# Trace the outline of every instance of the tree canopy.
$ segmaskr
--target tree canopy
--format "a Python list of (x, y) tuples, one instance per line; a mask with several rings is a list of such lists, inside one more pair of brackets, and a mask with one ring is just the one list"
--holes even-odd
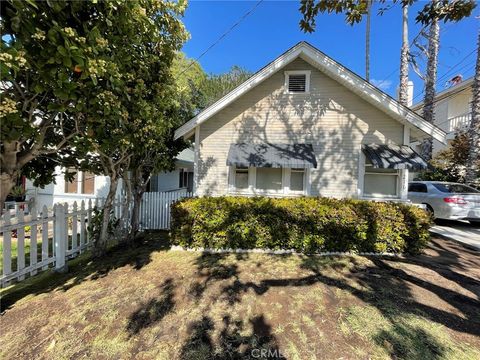
[[(300, 28), (306, 32), (314, 32), (316, 25), (316, 19), (319, 14), (341, 13), (345, 15), (345, 21), (351, 25), (361, 22), (363, 18), (368, 12), (368, 2), (364, 0), (340, 0), (336, 1), (326, 0), (301, 0), (300, 11), (303, 16), (300, 22)], [(416, 21), (425, 24), (430, 24), (433, 19), (446, 22), (451, 21), (457, 21), (467, 16), (469, 16), (477, 4), (474, 0), (458, 0), (452, 1), (446, 0), (442, 0), (435, 4), (428, 1), (417, 14)], [(385, 0), (378, 0), (377, 2), (386, 6), (379, 8), (379, 14), (381, 14), (392, 6)], [(400, 3), (410, 5), (418, 0), (393, 0), (393, 3)]]

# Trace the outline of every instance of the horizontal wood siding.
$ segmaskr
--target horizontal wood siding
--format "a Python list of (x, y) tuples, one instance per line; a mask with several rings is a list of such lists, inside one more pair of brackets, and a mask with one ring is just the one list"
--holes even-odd
[[(340, 197), (353, 197), (357, 194), (358, 160), (362, 143), (394, 143), (401, 144), (403, 140), (403, 126), (309, 64), (301, 59), (297, 59), (208, 120), (200, 126), (200, 145), (198, 167), (198, 181), (197, 194), (202, 195), (219, 195), (228, 193), (228, 170), (226, 159), (230, 144), (240, 142), (259, 143), (263, 142), (280, 143), (312, 143), (317, 157), (318, 167), (311, 172), (311, 194), (316, 195)], [(310, 90), (309, 94), (286, 94), (284, 70), (311, 70)]]

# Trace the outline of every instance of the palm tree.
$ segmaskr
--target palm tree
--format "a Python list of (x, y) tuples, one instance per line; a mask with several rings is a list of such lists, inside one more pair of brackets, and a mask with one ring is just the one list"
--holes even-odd
[(371, 13), (373, 2), (373, 0), (367, 0), (367, 9), (366, 30), (366, 44), (365, 53), (366, 61), (365, 66), (366, 64), (365, 78), (369, 83), (370, 79), (370, 39), (371, 17)]
[[(428, 39), (427, 62), (427, 71), (425, 81), (425, 91), (423, 112), (423, 116), (426, 121), (433, 124), (435, 119), (434, 108), (434, 101), (436, 93), (437, 71), (439, 47), (439, 41), (440, 29), (438, 17), (433, 17), (430, 26)], [(432, 139), (430, 138), (423, 141), (421, 148), (422, 155), (426, 160), (430, 160), (432, 157)], [(431, 5), (435, 6), (438, 2), (438, 0), (433, 0)]]
[(468, 131), (468, 136), (470, 144), (467, 163), (466, 182), (470, 184), (479, 185), (480, 181), (479, 177), (480, 165), (480, 31), (479, 34), (477, 44), (477, 57), (474, 80), (472, 88), (472, 103), (471, 101), (472, 116)]
[(408, 4), (404, 4), (402, 8), (403, 13), (402, 16), (402, 42), (400, 62), (400, 75), (399, 98), (399, 102), (403, 105), (408, 106), (408, 78), (409, 56), (409, 50), (408, 27)]

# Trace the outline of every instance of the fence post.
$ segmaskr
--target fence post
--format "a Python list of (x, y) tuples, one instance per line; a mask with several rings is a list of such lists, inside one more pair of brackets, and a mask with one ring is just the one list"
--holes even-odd
[(80, 222), (80, 253), (82, 253), (85, 245), (86, 226), (85, 219), (86, 219), (85, 214), (85, 202), (83, 199), (81, 203)]
[(87, 242), (87, 248), (90, 248), (92, 244), (91, 245), (92, 239), (90, 233), (88, 230), (88, 227), (92, 226), (91, 222), (92, 218), (92, 200), (90, 199), (89, 198), (88, 203), (87, 218), (87, 222), (86, 227), (87, 225), (87, 230), (86, 234), (87, 238), (86, 244)]
[(34, 204), (30, 213), (31, 215), (31, 221), (32, 223), (30, 231), (30, 266), (32, 267), (31, 274), (31, 275), (35, 275), (37, 272), (37, 270), (35, 266), (37, 263), (38, 258), (37, 249), (37, 223), (36, 225), (37, 217), (37, 212), (35, 204)]
[(56, 204), (54, 208), (54, 215), (55, 219), (54, 232), (55, 256), (55, 272), (67, 272), (66, 255), (66, 245), (68, 237), (68, 233), (66, 228), (66, 224), (65, 207), (60, 204)]
[(72, 215), (72, 247), (73, 253), (76, 257), (76, 255), (78, 244), (77, 223), (78, 219), (77, 212), (78, 210), (77, 203), (76, 200), (73, 204)]
[[(17, 271), (22, 271), (25, 267), (25, 239), (24, 210), (19, 207), (17, 209), (17, 226), (18, 224), (17, 231)], [(25, 275), (21, 275), (17, 277), (20, 281), (25, 279)]]
[(11, 274), (11, 235), (12, 231), (8, 228), (11, 223), (10, 220), (10, 212), (8, 209), (3, 216), (4, 223), (4, 227), (8, 229), (3, 232), (3, 246), (2, 250), (3, 260), (3, 275), (5, 276)]
[[(48, 259), (49, 255), (49, 231), (48, 210), (45, 204), (42, 209), (42, 213), (41, 215), (43, 220), (41, 230), (42, 228), (42, 262), (46, 261)], [(48, 268), (48, 265), (43, 265), (42, 268), (44, 270)]]

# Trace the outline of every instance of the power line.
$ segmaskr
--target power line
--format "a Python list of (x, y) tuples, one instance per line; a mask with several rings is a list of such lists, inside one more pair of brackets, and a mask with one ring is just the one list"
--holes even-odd
[(191, 63), (178, 75), (179, 77), (183, 75), (193, 64), (199, 60), (215, 46), (221, 41), (234, 29), (244, 20), (256, 10), (256, 8), (265, 0), (259, 0), (252, 8), (243, 15), (226, 31), (213, 43), (195, 59), (192, 59)]
[[(475, 52), (477, 51), (477, 48), (475, 48), (461, 60), (450, 68), (449, 70), (437, 79), (436, 87), (437, 86), (438, 86), (440, 81), (442, 81), (448, 74), (469, 57)], [(425, 89), (424, 89), (412, 99), (412, 101), (419, 97), (420, 96), (424, 93)], [(469, 63), (458, 70), (456, 71), (458, 71), (470, 65), (472, 63)]]
[[(409, 52), (410, 54), (410, 50), (418, 38), (422, 35), (423, 31), (427, 28), (427, 26), (423, 26), (420, 30), (418, 34), (413, 38), (409, 44)], [(379, 87), (388, 80), (396, 73), (399, 71), (399, 68), (395, 68), (390, 74), (377, 85), (375, 86)], [(440, 34), (444, 33), (451, 27), (451, 23), (446, 26), (441, 28), (440, 30)]]

